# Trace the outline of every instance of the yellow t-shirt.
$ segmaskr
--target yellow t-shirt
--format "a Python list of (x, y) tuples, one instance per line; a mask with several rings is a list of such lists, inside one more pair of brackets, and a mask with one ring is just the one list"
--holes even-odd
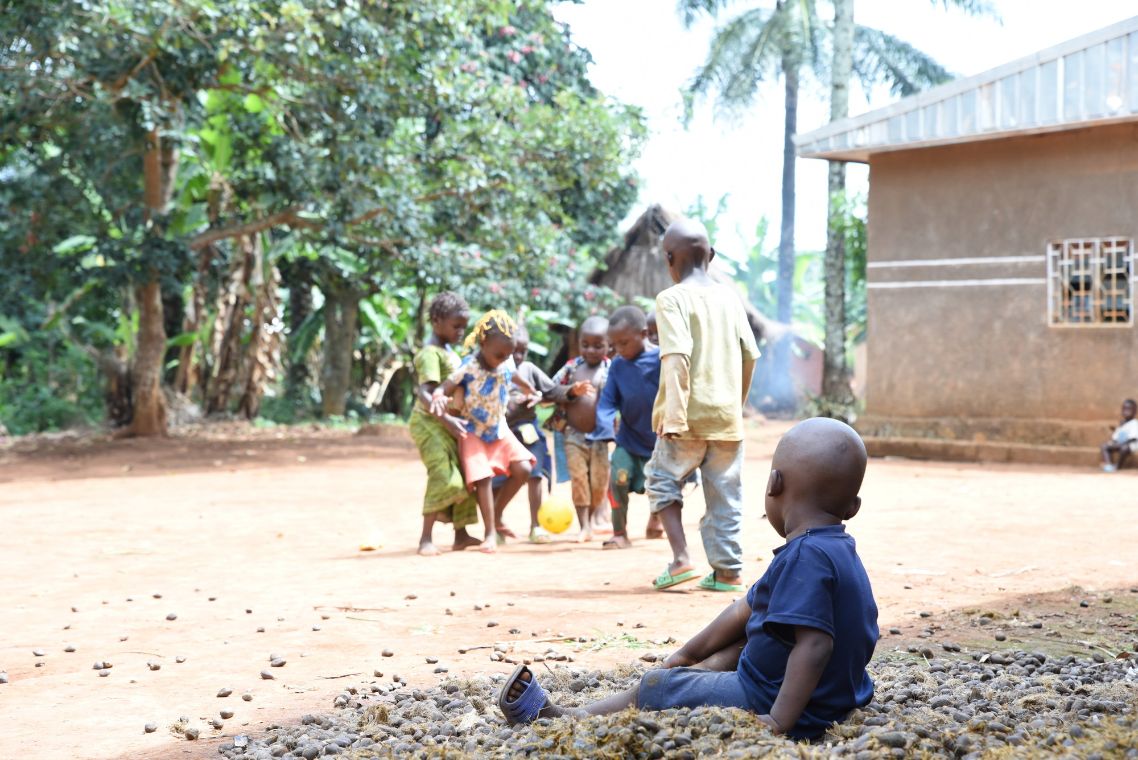
[[(699, 286), (680, 283), (663, 291), (655, 298), (661, 357), (676, 354), (689, 357), (689, 396), (687, 410), (688, 431), (678, 437), (691, 439), (737, 441), (743, 438), (742, 409), (742, 366), (745, 360), (755, 361), (759, 354), (740, 296), (729, 286), (718, 284)], [(653, 426), (658, 430), (663, 420), (667, 389), (662, 377), (653, 410)]]

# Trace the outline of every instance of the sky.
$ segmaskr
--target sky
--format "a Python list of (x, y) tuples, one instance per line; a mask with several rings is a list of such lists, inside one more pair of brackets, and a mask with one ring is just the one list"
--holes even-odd
[[(683, 111), (680, 90), (703, 61), (716, 23), (707, 19), (686, 30), (675, 12), (675, 0), (585, 0), (578, 4), (566, 2), (555, 7), (556, 18), (569, 24), (575, 40), (594, 56), (591, 79), (603, 93), (644, 109), (650, 134), (636, 167), (641, 179), (640, 197), (625, 223), (630, 223), (652, 202), (680, 212), (691, 207), (699, 195), (713, 208), (722, 195), (728, 198), (716, 247), (729, 256), (739, 256), (754, 243), (754, 230), (763, 216), (769, 221), (767, 248), (778, 246), (783, 129), (783, 93), (781, 83), (764, 84), (753, 107), (744, 115), (732, 118), (716, 115), (713, 100), (700, 100), (689, 128), (680, 123)], [(993, 0), (1001, 19), (974, 18), (930, 0), (856, 0), (855, 22), (888, 32), (927, 52), (958, 77), (972, 75), (1138, 14), (1135, 0)], [(827, 165), (823, 160), (801, 159), (797, 163), (796, 247), (800, 251), (821, 250), (825, 246)], [(805, 82), (799, 98), (798, 131), (805, 134), (828, 121), (827, 91), (818, 83)], [(867, 95), (855, 86), (850, 97), (851, 116), (881, 107), (897, 100), (884, 89)], [(865, 166), (851, 163), (848, 178), (851, 191), (866, 193), (868, 180)], [(742, 0), (727, 10), (762, 5), (773, 7), (774, 0)]]

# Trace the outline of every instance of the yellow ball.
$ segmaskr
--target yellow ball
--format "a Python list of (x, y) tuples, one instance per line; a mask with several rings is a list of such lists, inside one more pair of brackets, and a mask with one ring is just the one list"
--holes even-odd
[(538, 511), (538, 522), (547, 531), (554, 534), (560, 534), (571, 526), (575, 517), (575, 511), (569, 500), (561, 496), (551, 494), (541, 505)]

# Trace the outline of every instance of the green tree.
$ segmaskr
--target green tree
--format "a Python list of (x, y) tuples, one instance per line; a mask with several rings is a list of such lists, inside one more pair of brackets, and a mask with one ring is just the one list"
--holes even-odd
[[(750, 7), (738, 12), (715, 31), (706, 60), (688, 88), (691, 95), (715, 92), (721, 105), (736, 110), (752, 105), (762, 82), (782, 76), (785, 91), (782, 190), (782, 212), (777, 285), (778, 303), (776, 318), (789, 323), (794, 313), (793, 301), (795, 266), (794, 224), (796, 155), (792, 138), (797, 128), (797, 106), (801, 75), (811, 71), (820, 81), (845, 81), (847, 110), (849, 71), (855, 70), (867, 88), (883, 82), (905, 95), (919, 88), (947, 80), (950, 74), (930, 57), (897, 38), (869, 27), (855, 27), (843, 17), (832, 27), (819, 23), (819, 0), (776, 0), (774, 7)], [(687, 24), (704, 13), (714, 18), (734, 4), (728, 0), (679, 0), (678, 9)], [(787, 378), (776, 394), (776, 401), (786, 406), (795, 402), (786, 369), (789, 359), (788, 346), (775, 346), (774, 378)], [(828, 285), (827, 309), (845, 280), (838, 277), (836, 285)], [(833, 0), (834, 11), (844, 14), (849, 0)], [(828, 64), (820, 52), (828, 46), (835, 52)], [(960, 0), (968, 5), (982, 5), (984, 0)], [(828, 251), (840, 237), (835, 233), (828, 243)], [(845, 271), (843, 264), (832, 271)]]
[[(944, 81), (948, 78), (944, 70), (910, 45), (879, 31), (857, 26), (854, 21), (854, 0), (831, 0), (834, 11), (832, 55), (830, 67), (830, 122), (846, 118), (849, 110), (849, 84), (855, 72), (866, 89), (883, 82), (889, 83), (894, 94), (907, 96), (926, 86)], [(852, 401), (847, 360), (846, 230), (849, 226), (845, 195), (846, 169), (844, 162), (830, 161), (828, 172), (827, 246), (824, 260), (825, 280), (825, 328), (823, 382), (823, 398), (829, 407), (847, 407)], [(973, 15), (996, 15), (989, 0), (931, 0), (945, 8), (955, 7)]]
[[(595, 242), (602, 236), (589, 221), (619, 218), (636, 190), (625, 169), (643, 134), (637, 115), (562, 80), (583, 75), (582, 57), (573, 65), (542, 1), (430, 0), (327, 4), (319, 9), (291, 0), (119, 0), (98, 3), (6, 2), (0, 3), (0, 64), (8, 84), (0, 97), (0, 182), (6, 201), (0, 235), (26, 241), (24, 254), (60, 266), (56, 248), (80, 234), (99, 265), (88, 272), (110, 291), (125, 290), (138, 324), (130, 356), (131, 434), (157, 434), (165, 430), (162, 378), (167, 346), (163, 293), (179, 295), (190, 271), (207, 272), (258, 235), (284, 236), (318, 260), (313, 278), (325, 293), (326, 332), (325, 411), (343, 411), (344, 365), (350, 366), (358, 298), (389, 285), (391, 276), (412, 274), (420, 293), (454, 279), (469, 260), (486, 260), (494, 270), (544, 283), (553, 276), (544, 263), (575, 240)], [(513, 20), (524, 16), (529, 26), (524, 43)]]

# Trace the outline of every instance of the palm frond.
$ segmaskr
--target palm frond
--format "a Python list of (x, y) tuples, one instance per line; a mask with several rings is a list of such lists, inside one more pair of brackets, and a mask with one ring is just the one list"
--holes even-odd
[(953, 75), (934, 59), (906, 42), (884, 32), (859, 25), (855, 30), (853, 68), (867, 93), (876, 84), (889, 84), (891, 93), (904, 97), (929, 87), (952, 79)]
[(700, 16), (705, 15), (715, 19), (718, 15), (719, 11), (731, 4), (732, 0), (677, 0), (677, 10), (685, 27), (691, 27)]
[(946, 10), (953, 8), (961, 10), (970, 15), (977, 16), (986, 16), (994, 19), (1001, 24), (1002, 20), (994, 4), (991, 0), (932, 0), (933, 5), (940, 5)]

